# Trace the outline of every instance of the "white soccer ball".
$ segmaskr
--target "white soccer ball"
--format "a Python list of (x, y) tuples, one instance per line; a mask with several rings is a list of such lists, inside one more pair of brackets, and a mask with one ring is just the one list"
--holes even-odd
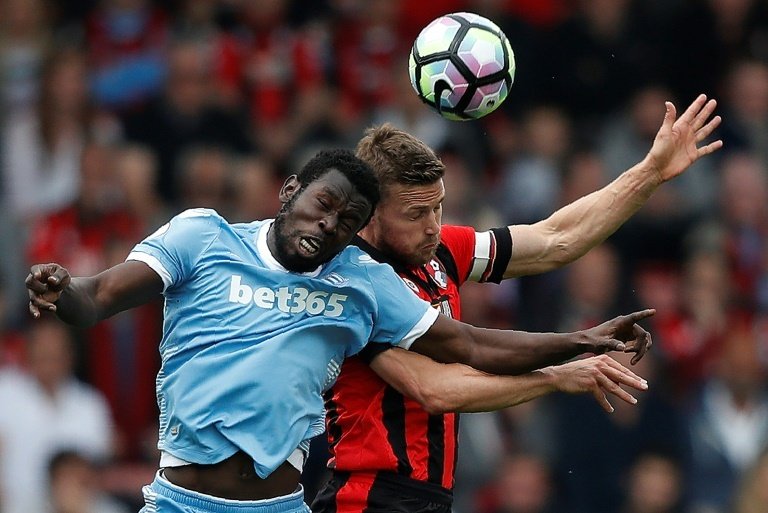
[(409, 73), (412, 86), (421, 99), (445, 118), (453, 120), (464, 120), (477, 119), (497, 109), (506, 98), (514, 79), (515, 69), (514, 53), (505, 35), (497, 25), (483, 17), (472, 13), (460, 12), (445, 15), (434, 20), (422, 30), (414, 42), (409, 59)]

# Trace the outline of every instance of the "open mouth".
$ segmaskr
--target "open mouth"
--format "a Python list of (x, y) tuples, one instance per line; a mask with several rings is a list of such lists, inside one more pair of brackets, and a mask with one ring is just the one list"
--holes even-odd
[(320, 242), (313, 238), (304, 237), (300, 237), (299, 241), (299, 245), (304, 252), (310, 255), (315, 255), (319, 252), (320, 248)]

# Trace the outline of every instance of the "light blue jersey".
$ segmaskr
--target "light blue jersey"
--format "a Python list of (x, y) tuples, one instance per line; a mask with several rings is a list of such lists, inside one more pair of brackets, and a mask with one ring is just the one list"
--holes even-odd
[(257, 473), (263, 479), (284, 462), (295, 449), (325, 430), (322, 393), (335, 381), (343, 359), (360, 351), (368, 341), (407, 347), (430, 327), (438, 313), (414, 295), (389, 266), (376, 263), (357, 247), (349, 247), (312, 273), (289, 273), (271, 255), (265, 239), (272, 220), (230, 225), (213, 210), (196, 209), (185, 211), (136, 246), (127, 259), (143, 261), (163, 279), (165, 302), (163, 335), (160, 347), (162, 364), (156, 384), (160, 416), (159, 449), (188, 462), (212, 465), (242, 450), (254, 459)]

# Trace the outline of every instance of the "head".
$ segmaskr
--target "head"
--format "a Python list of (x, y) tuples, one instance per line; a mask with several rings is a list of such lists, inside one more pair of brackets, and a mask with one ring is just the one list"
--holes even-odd
[(442, 162), (426, 144), (411, 135), (388, 124), (368, 129), (358, 144), (356, 155), (372, 167), (379, 181), (381, 190), (381, 200), (369, 224), (361, 234), (368, 242), (392, 258), (409, 266), (423, 265), (433, 257), (439, 241), (442, 216), (442, 204), (445, 193), (443, 182), (445, 168)]
[(298, 174), (287, 178), (278, 196), (282, 205), (268, 238), (270, 248), (277, 259), (286, 269), (298, 272), (308, 272), (331, 259), (348, 245), (356, 233), (368, 223), (379, 200), (379, 184), (370, 167), (348, 150), (321, 151), (307, 163)]

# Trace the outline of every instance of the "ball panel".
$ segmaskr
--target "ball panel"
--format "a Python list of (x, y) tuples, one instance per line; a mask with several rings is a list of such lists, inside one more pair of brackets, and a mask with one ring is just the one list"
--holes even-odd
[(474, 119), (479, 118), (497, 109), (507, 97), (509, 90), (505, 81), (480, 86), (474, 91), (468, 104), (463, 113)]
[(418, 84), (424, 99), (436, 106), (439, 104), (441, 109), (452, 109), (456, 107), (467, 89), (468, 85), (465, 79), (453, 63), (446, 59), (425, 64), (421, 68), (421, 76)]
[(422, 30), (417, 38), (414, 46), (417, 52), (420, 57), (427, 57), (431, 54), (448, 51), (451, 43), (461, 27), (460, 23), (448, 17), (442, 17), (435, 20)]
[(482, 16), (473, 13), (465, 12), (461, 12), (455, 13), (453, 15), (461, 17), (469, 23), (474, 25), (478, 25), (489, 29), (493, 32), (502, 33), (501, 29), (495, 23), (488, 19)]
[(473, 75), (478, 78), (482, 78), (504, 70), (504, 50), (497, 35), (483, 29), (473, 27), (469, 29), (467, 33), (460, 43), (457, 52), (458, 57), (465, 63)]

